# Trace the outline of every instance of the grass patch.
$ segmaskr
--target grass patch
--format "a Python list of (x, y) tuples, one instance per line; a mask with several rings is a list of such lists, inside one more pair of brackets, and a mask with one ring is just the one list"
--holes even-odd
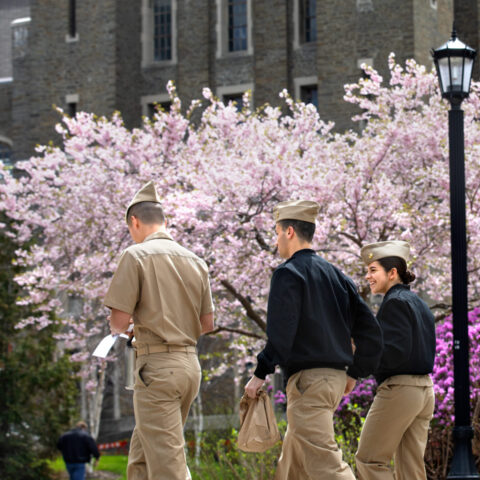
[[(121, 475), (121, 480), (126, 480), (126, 470), (128, 458), (126, 455), (101, 455), (99, 462), (95, 469), (95, 470), (106, 471), (114, 473)], [(66, 471), (65, 465), (62, 457), (58, 457), (55, 459), (49, 461), (49, 466), (53, 471), (58, 472)]]
[(102, 455), (96, 468), (98, 470), (102, 470), (120, 474), (123, 475), (121, 479), (126, 479), (126, 471), (128, 459), (127, 455)]

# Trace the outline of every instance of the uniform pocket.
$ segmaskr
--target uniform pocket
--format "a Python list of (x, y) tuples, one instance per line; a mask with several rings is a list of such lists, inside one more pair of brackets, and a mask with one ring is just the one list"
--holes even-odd
[(138, 383), (142, 386), (144, 387), (148, 387), (151, 382), (151, 381), (148, 380), (145, 375), (145, 364), (138, 368), (137, 375), (136, 375)]

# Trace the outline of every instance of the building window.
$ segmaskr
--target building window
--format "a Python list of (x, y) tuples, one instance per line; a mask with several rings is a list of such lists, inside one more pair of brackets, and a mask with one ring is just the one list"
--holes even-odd
[(162, 111), (169, 112), (170, 111), (171, 103), (170, 101), (166, 102), (152, 102), (147, 104), (147, 112), (146, 116), (148, 116), (148, 118), (153, 119), (154, 115), (160, 110)]
[(299, 10), (300, 32), (301, 39), (302, 43), (315, 42), (317, 39), (316, 12), (316, 0), (299, 0)]
[(318, 107), (318, 86), (316, 85), (302, 85), (300, 88), (300, 97), (301, 101), (307, 104), (313, 104), (317, 109)]
[(171, 106), (171, 100), (167, 92), (162, 94), (157, 94), (142, 96), (141, 98), (142, 116), (152, 119), (155, 113), (160, 109), (162, 109), (168, 112)]
[(76, 36), (76, 0), (69, 0), (69, 34), (72, 38)]
[(231, 102), (235, 105), (238, 111), (241, 111), (243, 108), (243, 93), (237, 93), (235, 94), (227, 94), (223, 95), (223, 102), (226, 106), (227, 105)]
[(1, 139), (0, 141), (0, 161), (3, 163), (8, 165), (11, 164), (12, 154), (12, 148), (10, 144), (2, 141)]
[(171, 0), (153, 0), (153, 31), (154, 53), (154, 60), (157, 61), (172, 60), (172, 11)]
[(298, 78), (294, 79), (295, 95), (295, 99), (302, 102), (306, 104), (313, 104), (318, 110), (318, 80), (316, 76), (306, 77)]
[(165, 62), (168, 63), (176, 63), (176, 22), (177, 0), (142, 0), (142, 67), (146, 67), (155, 63)]
[(73, 102), (67, 104), (67, 112), (69, 116), (73, 118), (74, 117), (76, 116), (77, 108), (77, 104)]
[(67, 107), (65, 113), (67, 113), (72, 118), (76, 116), (77, 110), (77, 105), (79, 101), (79, 95), (77, 94), (67, 94), (65, 97), (65, 102)]
[(78, 41), (79, 38), (77, 30), (76, 11), (77, 7), (76, 4), (76, 0), (68, 0), (68, 32), (66, 36), (66, 42), (73, 42)]
[[(238, 111), (242, 110), (244, 106), (243, 101), (243, 96), (249, 89), (253, 94), (253, 84), (240, 84), (236, 85), (217, 87), (216, 93), (218, 97), (226, 105), (230, 102), (234, 102)], [(251, 99), (253, 105), (253, 96)]]
[(253, 54), (252, 41), (252, 23), (251, 18), (252, 0), (216, 0), (217, 14), (217, 25), (216, 29), (217, 37), (217, 58), (232, 54)]
[(228, 0), (228, 48), (230, 52), (237, 51), (247, 50), (247, 0)]

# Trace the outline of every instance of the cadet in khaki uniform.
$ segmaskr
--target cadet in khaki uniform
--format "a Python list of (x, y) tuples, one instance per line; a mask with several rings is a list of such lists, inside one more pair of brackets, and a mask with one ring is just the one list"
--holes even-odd
[[(415, 275), (407, 270), (410, 248), (406, 241), (387, 241), (368, 245), (361, 249), (361, 256), (368, 268), (367, 278), (373, 293), (381, 293), (385, 295), (377, 315), (383, 333), (384, 349), (379, 366), (375, 374), (378, 385), (377, 392), (362, 431), (356, 456), (358, 479), (365, 480), (416, 480), (426, 479), (424, 456), (427, 441), (429, 424), (434, 412), (434, 392), (430, 374), (433, 369), (435, 350), (435, 327), (434, 318), (425, 302), (410, 290), (408, 284), (415, 279)], [(393, 457), (395, 476), (389, 467)]]
[(129, 247), (123, 252), (104, 301), (105, 305), (111, 309), (110, 325), (112, 333), (124, 333), (133, 321), (134, 327), (136, 358), (134, 394), (134, 408), (136, 424), (131, 441), (128, 461), (127, 474), (129, 480), (184, 480), (189, 477), (185, 459), (183, 429), (190, 407), (199, 390), (201, 371), (196, 352), (196, 343), (200, 335), (213, 329), (213, 307), (206, 263), (188, 250), (177, 244), (167, 232), (163, 209), (153, 183), (149, 183), (139, 190), (128, 207), (126, 216), (129, 232), (136, 244)]
[[(335, 479), (354, 480), (353, 472), (342, 459), (342, 453), (335, 440), (333, 425), (333, 415), (343, 395), (353, 389), (357, 377), (370, 375), (375, 369), (381, 356), (382, 341), (380, 328), (374, 316), (360, 296), (353, 281), (318, 255), (311, 247), (319, 205), (310, 201), (291, 201), (278, 204), (274, 210), (279, 255), (286, 260), (274, 271), (271, 281), (267, 314), (267, 345), (258, 356), (258, 365), (253, 376), (245, 387), (246, 393), (253, 399), (263, 384), (266, 375), (274, 372), (275, 365), (281, 365), (288, 380), (287, 389), (287, 417), (288, 425), (275, 477), (276, 480), (330, 480)], [(353, 355), (351, 337), (355, 340), (356, 349)]]

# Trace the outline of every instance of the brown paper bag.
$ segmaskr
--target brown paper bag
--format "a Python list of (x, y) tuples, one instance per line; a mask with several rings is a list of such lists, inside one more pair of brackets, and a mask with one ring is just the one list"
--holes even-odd
[(240, 428), (238, 436), (238, 448), (243, 451), (248, 452), (263, 452), (272, 447), (281, 439), (273, 409), (270, 399), (264, 390), (260, 390), (257, 398), (253, 399), (244, 394), (240, 403)]

